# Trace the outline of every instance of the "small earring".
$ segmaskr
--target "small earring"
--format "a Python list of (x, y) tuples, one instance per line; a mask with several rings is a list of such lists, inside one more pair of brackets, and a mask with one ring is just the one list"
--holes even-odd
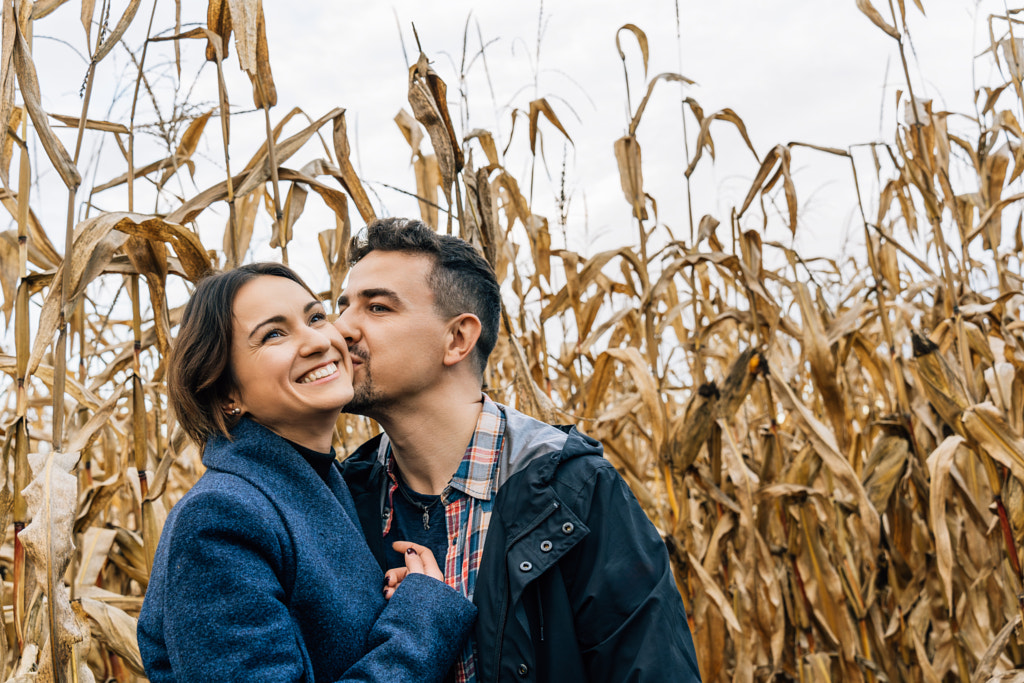
[(235, 407), (231, 409), (230, 414), (233, 415), (238, 415), (241, 413), (241, 409), (237, 407)]

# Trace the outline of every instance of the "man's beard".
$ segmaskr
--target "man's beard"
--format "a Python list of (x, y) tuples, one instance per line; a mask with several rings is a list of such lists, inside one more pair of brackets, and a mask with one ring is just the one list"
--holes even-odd
[(384, 396), (375, 388), (368, 358), (361, 354), (356, 356), (360, 359), (363, 373), (362, 381), (358, 383), (353, 382), (354, 395), (352, 399), (343, 409), (343, 413), (362, 415), (373, 417), (386, 403)]

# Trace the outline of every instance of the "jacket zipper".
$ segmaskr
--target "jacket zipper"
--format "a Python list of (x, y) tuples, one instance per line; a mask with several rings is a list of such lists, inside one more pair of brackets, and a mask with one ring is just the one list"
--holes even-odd
[(544, 616), (542, 600), (541, 601), (540, 587), (538, 582), (534, 581), (538, 610), (539, 632), (540, 642), (544, 642)]
[(495, 650), (495, 676), (493, 680), (497, 683), (500, 673), (502, 645), (504, 636), (505, 624), (510, 593), (509, 587), (510, 581), (507, 575), (507, 558), (508, 550), (524, 536), (535, 528), (556, 510), (560, 509), (560, 504), (556, 499), (552, 504), (552, 511), (545, 515), (540, 515), (531, 525), (524, 529), (508, 543), (503, 553), (503, 565), (506, 570), (506, 589), (503, 597), (498, 621), (500, 625), (496, 640), (497, 644)]

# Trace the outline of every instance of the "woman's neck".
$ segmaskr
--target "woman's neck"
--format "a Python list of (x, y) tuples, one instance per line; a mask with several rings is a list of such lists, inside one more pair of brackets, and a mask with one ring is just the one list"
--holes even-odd
[[(333, 435), (338, 413), (329, 419), (325, 418), (300, 422), (295, 422), (284, 425), (278, 425), (273, 428), (265, 427), (282, 438), (317, 452), (326, 453), (330, 451), (332, 447)], [(258, 418), (250, 415), (251, 420), (261, 424)]]

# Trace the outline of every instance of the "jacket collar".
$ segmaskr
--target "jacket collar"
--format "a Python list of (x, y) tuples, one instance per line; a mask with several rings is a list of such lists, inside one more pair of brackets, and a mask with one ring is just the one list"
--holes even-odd
[[(323, 482), (312, 467), (289, 442), (251, 419), (243, 418), (231, 431), (231, 439), (218, 435), (211, 438), (207, 444), (202, 457), (203, 464), (209, 469), (232, 474), (248, 482), (275, 500), (284, 495), (294, 499), (307, 499), (312, 491), (323, 491)], [(332, 467), (328, 475), (327, 484), (334, 498), (344, 506), (349, 498), (337, 467)]]

